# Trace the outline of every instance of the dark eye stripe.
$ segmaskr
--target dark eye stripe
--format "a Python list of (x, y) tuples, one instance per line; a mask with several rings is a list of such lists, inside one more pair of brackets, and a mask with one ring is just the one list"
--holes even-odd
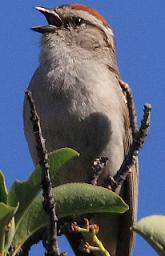
[(74, 16), (70, 17), (65, 20), (65, 26), (68, 27), (66, 26), (71, 25), (75, 27), (81, 26), (84, 22), (85, 24), (85, 20), (80, 17)]

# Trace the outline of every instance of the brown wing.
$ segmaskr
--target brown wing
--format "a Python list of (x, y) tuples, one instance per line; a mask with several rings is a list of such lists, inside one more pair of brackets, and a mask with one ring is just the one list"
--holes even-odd
[[(131, 228), (133, 224), (136, 221), (137, 213), (138, 189), (138, 159), (135, 164), (132, 168), (132, 169), (131, 173), (129, 173), (126, 180), (123, 185), (122, 192), (122, 196), (124, 200), (129, 206), (129, 211), (121, 216), (118, 241), (116, 256), (128, 256), (132, 255), (132, 251), (134, 244), (135, 235)], [(125, 128), (126, 134), (124, 143), (125, 147), (125, 155), (127, 154), (129, 147), (132, 142), (132, 132), (130, 128), (129, 116), (127, 111), (124, 116), (125, 124)]]

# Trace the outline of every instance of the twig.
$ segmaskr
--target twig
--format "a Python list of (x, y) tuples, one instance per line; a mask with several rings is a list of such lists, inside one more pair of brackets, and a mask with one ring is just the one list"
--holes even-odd
[(55, 204), (56, 204), (52, 194), (52, 185), (49, 172), (48, 155), (46, 148), (45, 141), (45, 140), (42, 135), (42, 132), (39, 117), (37, 113), (36, 109), (32, 95), (30, 91), (26, 91), (27, 100), (28, 100), (30, 108), (31, 114), (31, 119), (33, 127), (33, 132), (35, 136), (36, 143), (36, 147), (39, 159), (39, 163), (41, 167), (42, 170), (41, 175), (41, 182), (43, 193), (44, 200), (43, 203), (43, 207), (49, 216), (48, 237), (48, 242), (46, 248), (45, 256), (60, 256), (60, 253), (57, 240), (57, 221), (58, 221), (55, 210)]
[(110, 254), (105, 248), (102, 243), (98, 238), (97, 235), (99, 232), (99, 226), (96, 224), (89, 224), (89, 223), (88, 219), (83, 219), (86, 220), (86, 226), (84, 227), (79, 227), (79, 226), (75, 221), (72, 225), (72, 232), (76, 233), (80, 233), (86, 235), (84, 234), (88, 234), (88, 236), (93, 243), (95, 245), (91, 245), (87, 242), (84, 242), (82, 239), (80, 249), (85, 252), (89, 254), (92, 253), (97, 252), (99, 256), (100, 255), (105, 256), (110, 256)]
[(87, 181), (87, 183), (94, 185), (97, 185), (98, 178), (99, 178), (101, 174), (107, 163), (108, 159), (108, 157), (99, 157), (101, 158), (97, 158), (93, 161), (92, 165), (92, 169), (90, 173), (90, 175)]
[(120, 85), (126, 98), (126, 102), (128, 107), (130, 123), (131, 128), (132, 132), (132, 136), (133, 138), (138, 130), (137, 115), (137, 113), (136, 112), (134, 100), (132, 92), (128, 84), (123, 81), (124, 80), (119, 80)]
[(136, 158), (138, 154), (139, 149), (141, 148), (144, 143), (145, 137), (147, 136), (150, 124), (150, 117), (151, 109), (152, 109), (150, 104), (146, 104), (145, 106), (144, 104), (144, 110), (143, 119), (142, 119), (140, 128), (134, 136), (133, 140), (132, 145), (131, 145), (127, 155), (124, 160), (119, 170), (114, 177), (109, 176), (107, 181), (108, 183), (111, 187), (114, 192), (118, 186), (121, 185), (126, 178), (128, 173), (131, 171), (131, 168), (134, 164), (136, 160)]

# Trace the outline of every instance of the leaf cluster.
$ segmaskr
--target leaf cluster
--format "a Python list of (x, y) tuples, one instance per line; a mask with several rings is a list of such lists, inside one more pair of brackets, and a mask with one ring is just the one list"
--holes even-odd
[[(41, 230), (48, 225), (48, 217), (44, 210), (42, 205), (43, 199), (40, 192), (41, 172), (40, 166), (37, 166), (28, 180), (23, 182), (15, 181), (9, 192), (7, 190), (3, 173), (0, 171), (0, 255), (16, 255), (25, 242), (37, 232)], [(68, 184), (60, 185), (53, 188), (53, 196), (56, 201), (56, 209), (58, 218), (73, 216), (77, 216), (88, 213), (123, 213), (128, 210), (128, 205), (117, 194), (102, 187), (98, 187), (84, 183), (70, 183)], [(60, 173), (60, 168), (73, 158), (79, 156), (78, 152), (69, 148), (62, 148), (49, 154), (49, 162), (51, 179), (55, 179)]]

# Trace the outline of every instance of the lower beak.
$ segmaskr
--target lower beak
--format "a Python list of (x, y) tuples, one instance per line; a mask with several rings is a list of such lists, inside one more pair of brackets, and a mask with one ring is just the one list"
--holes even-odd
[(51, 25), (47, 24), (49, 25), (41, 26), (35, 26), (31, 28), (33, 31), (38, 32), (43, 34), (46, 33), (53, 33), (56, 29), (58, 27)]

